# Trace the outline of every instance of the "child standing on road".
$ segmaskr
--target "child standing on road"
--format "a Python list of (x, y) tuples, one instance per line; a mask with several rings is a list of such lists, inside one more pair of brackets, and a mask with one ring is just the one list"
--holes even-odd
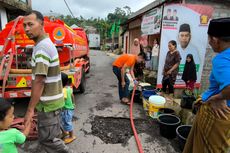
[(1, 98), (0, 101), (0, 153), (18, 153), (17, 148), (15, 145), (16, 144), (22, 144), (25, 142), (26, 138), (26, 136), (28, 136), (30, 129), (31, 124), (27, 125), (28, 126), (24, 128), (23, 132), (21, 132), (18, 130), (14, 128), (10, 128), (10, 126), (12, 123), (14, 119), (14, 108), (10, 103), (5, 100)]
[(196, 68), (196, 66), (193, 59), (193, 55), (192, 54), (188, 54), (186, 58), (186, 61), (184, 69), (182, 76), (182, 81), (183, 79), (186, 85), (186, 88), (190, 90), (191, 91), (195, 90), (194, 89), (194, 86), (197, 79)]
[(71, 79), (68, 79), (68, 75), (64, 73), (62, 73), (62, 77), (63, 91), (65, 102), (65, 106), (64, 104), (63, 110), (61, 114), (62, 122), (62, 126), (64, 131), (64, 135), (69, 137), (65, 137), (63, 138), (66, 145), (67, 144), (73, 142), (76, 138), (76, 136), (74, 136), (73, 130), (72, 117), (73, 119), (75, 105), (74, 104), (73, 90), (71, 86)]

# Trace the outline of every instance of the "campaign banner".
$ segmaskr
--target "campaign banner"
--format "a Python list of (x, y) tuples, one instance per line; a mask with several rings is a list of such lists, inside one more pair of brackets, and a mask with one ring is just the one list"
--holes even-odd
[(163, 76), (162, 74), (167, 53), (169, 51), (168, 46), (168, 41), (175, 40), (177, 43), (177, 49), (182, 57), (179, 67), (179, 72), (175, 84), (175, 88), (185, 87), (185, 83), (182, 79), (182, 76), (186, 60), (187, 54), (192, 54), (195, 62), (196, 66), (197, 77), (196, 86), (200, 86), (201, 77), (204, 63), (206, 50), (208, 43), (208, 37), (207, 33), (209, 21), (212, 15), (214, 9), (210, 6), (205, 5), (189, 4), (172, 4), (170, 5), (166, 5), (164, 8), (162, 26), (160, 47), (159, 64), (158, 71), (157, 84), (158, 88), (162, 86), (162, 80)]
[(141, 25), (141, 29), (142, 35), (150, 35), (160, 33), (160, 29), (162, 16), (162, 7), (158, 7), (160, 8), (156, 8), (148, 12), (143, 16)]

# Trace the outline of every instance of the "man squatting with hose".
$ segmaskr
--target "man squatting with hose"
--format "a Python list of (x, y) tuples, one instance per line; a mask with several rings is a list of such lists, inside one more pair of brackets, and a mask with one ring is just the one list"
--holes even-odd
[(130, 103), (128, 96), (129, 98), (129, 91), (128, 89), (129, 85), (129, 81), (126, 75), (126, 70), (127, 68), (130, 69), (130, 73), (132, 78), (133, 78), (135, 84), (137, 84), (136, 78), (135, 78), (133, 70), (136, 63), (140, 63), (145, 61), (146, 56), (144, 52), (140, 52), (138, 55), (128, 54), (124, 54), (117, 58), (113, 63), (113, 71), (116, 76), (117, 76), (118, 82), (119, 98), (120, 96), (121, 103), (127, 104), (131, 104)]

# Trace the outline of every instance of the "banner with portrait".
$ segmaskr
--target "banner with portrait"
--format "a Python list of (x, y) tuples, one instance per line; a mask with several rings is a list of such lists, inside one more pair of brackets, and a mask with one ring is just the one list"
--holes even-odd
[(187, 4), (172, 4), (170, 5), (166, 5), (164, 8), (162, 25), (161, 38), (160, 49), (159, 62), (157, 82), (157, 86), (160, 87), (162, 86), (162, 80), (163, 76), (162, 74), (164, 66), (167, 53), (169, 51), (168, 46), (168, 42), (171, 40), (175, 40), (177, 43), (177, 49), (182, 57), (179, 67), (179, 72), (175, 84), (175, 88), (185, 87), (185, 83), (182, 79), (182, 74), (185, 66), (186, 58), (188, 54), (192, 54), (195, 62), (196, 66), (197, 77), (196, 86), (200, 86), (201, 77), (204, 63), (206, 50), (208, 43), (208, 37), (207, 33), (209, 21), (212, 15), (214, 9), (210, 6), (205, 5)]
[(160, 29), (162, 16), (162, 7), (158, 7), (160, 8), (156, 8), (148, 12), (143, 16), (141, 25), (141, 29), (142, 35), (150, 35), (160, 33)]

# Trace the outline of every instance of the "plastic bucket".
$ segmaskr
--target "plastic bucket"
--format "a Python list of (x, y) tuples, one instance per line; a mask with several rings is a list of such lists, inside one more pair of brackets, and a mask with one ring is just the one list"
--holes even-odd
[(150, 91), (154, 91), (155, 87), (154, 89), (154, 86), (148, 85), (149, 86), (144, 86), (142, 87), (142, 91), (148, 91), (146, 90)]
[(177, 117), (177, 116), (169, 114), (162, 114), (160, 115), (159, 115), (158, 119), (160, 127), (160, 134), (164, 137), (170, 139), (175, 138), (176, 136), (176, 130), (178, 126), (179, 126), (181, 122), (180, 118)]
[(166, 102), (165, 98), (161, 96), (155, 95), (151, 96), (149, 98), (149, 116), (153, 118), (157, 118), (159, 114), (159, 110), (160, 108), (164, 108), (164, 105)]
[(192, 109), (192, 106), (194, 102), (196, 99), (194, 95), (190, 95), (190, 96), (184, 94), (183, 96), (182, 94), (181, 103), (181, 107), (183, 108)]
[(149, 105), (149, 101), (147, 99), (143, 98), (142, 97), (143, 107), (145, 111), (148, 111)]
[(156, 92), (153, 90), (144, 90), (143, 92), (142, 90), (142, 95), (145, 99), (149, 99), (150, 96), (155, 95), (156, 95)]
[(159, 115), (162, 114), (175, 114), (175, 111), (173, 109), (167, 108), (160, 108), (159, 111)]
[[(142, 103), (141, 92), (140, 90), (135, 90), (134, 101), (136, 103), (140, 103), (141, 104)], [(130, 100), (133, 92), (133, 91), (134, 90), (131, 90), (130, 95)]]
[(191, 125), (182, 125), (178, 127), (177, 126), (176, 132), (178, 139), (179, 143), (179, 147), (181, 150), (182, 151), (183, 151), (187, 138), (192, 127)]
[(148, 101), (150, 96), (155, 95), (156, 95), (156, 92), (153, 90), (144, 90), (146, 91), (142, 91), (142, 95), (143, 99), (142, 98), (143, 104), (144, 111), (145, 109), (147, 111), (149, 107), (149, 101)]

